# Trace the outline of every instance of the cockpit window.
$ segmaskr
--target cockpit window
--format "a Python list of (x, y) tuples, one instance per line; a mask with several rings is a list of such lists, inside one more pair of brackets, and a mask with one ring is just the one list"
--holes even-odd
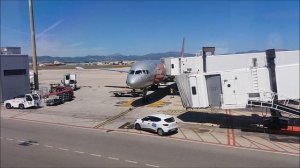
[(141, 74), (143, 72), (141, 70), (137, 70), (136, 72), (135, 70), (135, 74)]
[(129, 74), (134, 74), (134, 70), (130, 70)]
[(144, 75), (145, 74), (148, 74), (150, 72), (147, 70), (143, 70)]

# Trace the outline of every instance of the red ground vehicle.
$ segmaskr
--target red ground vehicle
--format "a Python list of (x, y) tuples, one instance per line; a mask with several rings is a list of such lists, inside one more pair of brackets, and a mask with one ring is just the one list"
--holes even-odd
[(58, 96), (60, 100), (61, 99), (64, 103), (64, 101), (70, 101), (72, 100), (74, 96), (73, 89), (71, 87), (61, 86), (58, 84), (50, 84), (50, 88), (48, 96)]

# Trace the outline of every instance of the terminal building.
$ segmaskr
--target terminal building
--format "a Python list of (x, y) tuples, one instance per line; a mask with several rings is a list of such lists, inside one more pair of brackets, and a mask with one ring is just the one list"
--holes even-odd
[[(205, 52), (203, 52), (203, 56), (189, 57), (174, 57), (164, 58), (161, 60), (165, 66), (167, 76), (175, 76), (175, 80), (179, 88), (184, 105), (188, 107), (199, 107), (218, 106), (234, 108), (244, 108), (247, 104), (248, 98), (248, 94), (256, 93), (269, 92), (274, 92), (271, 87), (272, 83), (276, 82), (276, 93), (279, 100), (292, 99), (299, 99), (299, 50), (291, 51), (274, 51), (273, 56), (275, 66), (274, 67), (274, 77), (271, 77), (269, 73), (270, 67), (268, 63), (268, 57), (265, 52), (240, 54), (218, 55), (213, 55), (207, 56)], [(182, 95), (187, 94), (187, 99)], [(264, 98), (261, 94), (259, 98)], [(199, 102), (194, 104), (190, 102)], [(194, 90), (190, 89), (195, 86)]]
[(10, 99), (17, 96), (21, 94), (25, 94), (30, 92), (29, 68), (29, 64), (28, 55), (23, 55), (22, 56), (20, 47), (3, 47), (2, 49), (1, 47), (0, 62), (0, 102), (4, 102), (5, 100)]

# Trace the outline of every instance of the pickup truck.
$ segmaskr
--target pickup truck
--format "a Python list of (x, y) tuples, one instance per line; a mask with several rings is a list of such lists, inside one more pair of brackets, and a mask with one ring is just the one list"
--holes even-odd
[(26, 94), (24, 95), (20, 95), (12, 99), (4, 101), (4, 105), (7, 109), (14, 108), (19, 108), (21, 109), (33, 107), (39, 107), (41, 102), (38, 94)]

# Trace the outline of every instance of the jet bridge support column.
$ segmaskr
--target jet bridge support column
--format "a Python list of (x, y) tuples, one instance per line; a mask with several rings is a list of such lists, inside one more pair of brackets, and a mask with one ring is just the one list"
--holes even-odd
[(215, 48), (216, 47), (202, 47), (203, 55), (202, 54), (203, 62), (203, 71), (204, 73), (207, 72), (207, 67), (206, 64), (207, 66), (206, 62), (207, 52), (210, 52), (212, 56), (213, 54), (214, 56)]
[[(275, 93), (274, 97), (273, 102), (276, 103), (278, 102), (277, 87), (276, 74), (275, 67), (276, 69), (275, 60), (276, 56), (275, 51), (274, 49), (268, 49), (270, 50), (266, 50), (267, 66), (269, 72), (270, 86), (272, 92)], [(274, 116), (281, 116), (280, 112), (279, 112), (275, 110), (271, 109), (271, 115)]]
[[(275, 94), (273, 100), (273, 104), (277, 104), (278, 102), (277, 87), (276, 74), (275, 67), (276, 69), (275, 60), (276, 56), (275, 51), (275, 49), (266, 50), (267, 67), (269, 72), (270, 85), (271, 91)], [(286, 128), (288, 124), (288, 120), (287, 119), (282, 117), (281, 112), (280, 112), (277, 110), (270, 108), (271, 116), (271, 118), (265, 121), (264, 125), (267, 125), (268, 128), (277, 129)]]

